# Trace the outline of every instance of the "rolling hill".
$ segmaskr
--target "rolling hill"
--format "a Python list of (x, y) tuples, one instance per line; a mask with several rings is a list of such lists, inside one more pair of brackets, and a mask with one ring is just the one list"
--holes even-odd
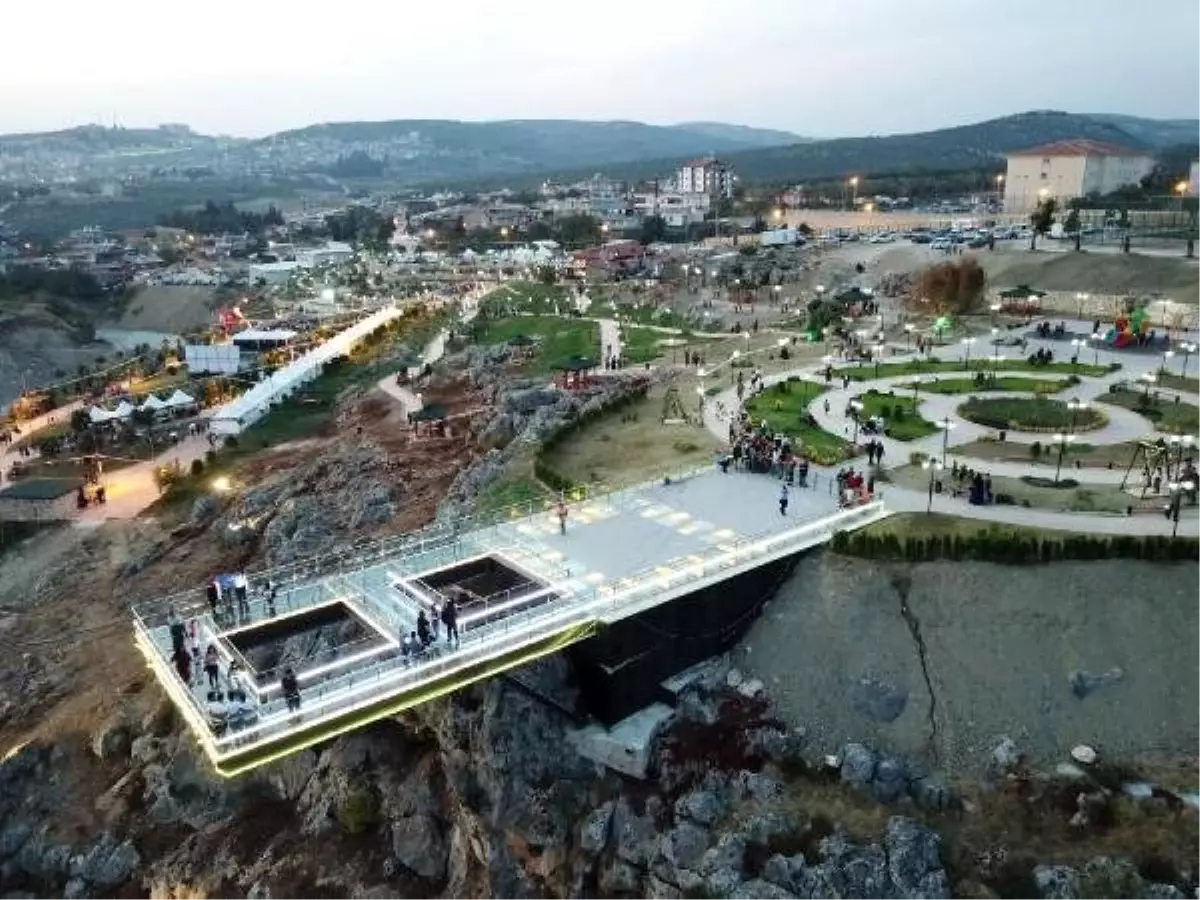
[[(1164, 145), (1143, 140), (1113, 123), (1087, 115), (1050, 111), (1027, 112), (963, 126), (918, 133), (811, 141), (783, 146), (736, 151), (723, 155), (743, 180), (779, 182), (825, 179), (871, 174), (893, 174), (1003, 168), (1005, 153), (1049, 142), (1073, 138), (1084, 138), (1147, 150), (1152, 153)], [(649, 160), (607, 169), (606, 174), (632, 180), (647, 178), (672, 171), (682, 161), (677, 157)], [(1175, 138), (1186, 123), (1156, 130), (1150, 126), (1157, 120), (1140, 120), (1142, 135)], [(1200, 140), (1200, 126), (1193, 125), (1191, 144)], [(578, 173), (553, 173), (555, 177), (569, 178)]]

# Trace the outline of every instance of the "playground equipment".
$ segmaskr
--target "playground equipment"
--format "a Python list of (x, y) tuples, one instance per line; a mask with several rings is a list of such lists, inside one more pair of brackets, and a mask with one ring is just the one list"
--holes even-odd
[[(1165, 472), (1169, 477), (1170, 461), (1166, 442), (1140, 440), (1135, 447), (1128, 466), (1120, 484), (1120, 490), (1138, 493), (1139, 499), (1144, 499), (1151, 491), (1156, 475), (1162, 480)], [(1141, 462), (1141, 486), (1127, 487), (1130, 474), (1139, 461)]]
[(1144, 311), (1140, 309), (1136, 309), (1127, 316), (1118, 316), (1114, 322), (1114, 326), (1105, 335), (1104, 340), (1107, 345), (1116, 349), (1120, 349), (1135, 344), (1144, 339), (1149, 329), (1149, 321)]
[(664, 425), (688, 424), (691, 420), (683, 404), (677, 384), (671, 383), (665, 392), (661, 420)]

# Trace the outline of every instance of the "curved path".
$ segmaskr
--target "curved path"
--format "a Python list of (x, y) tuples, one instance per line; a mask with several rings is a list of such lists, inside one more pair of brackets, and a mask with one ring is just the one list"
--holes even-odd
[[(1102, 533), (1172, 534), (1173, 524), (1165, 516), (1152, 513), (1131, 516), (1097, 512), (1080, 513), (1008, 506), (973, 506), (945, 495), (934, 495), (934, 511), (1010, 524)], [(969, 395), (920, 394), (921, 415), (932, 421), (949, 417), (953, 423), (948, 440), (950, 457), (998, 476), (1015, 477), (1046, 472), (1047, 466), (1008, 461), (974, 460), (953, 452), (953, 448), (996, 432), (963, 420), (956, 411)], [(873, 388), (883, 392), (914, 381), (915, 375), (906, 375), (850, 383), (849, 388), (836, 387), (810, 402), (809, 410), (823, 430), (849, 438), (855, 429), (845, 410), (850, 399)], [(1055, 396), (1096, 401), (1115, 383), (1136, 381), (1143, 373), (1157, 371), (1163, 359), (1158, 354), (1126, 355), (1103, 350), (1097, 355), (1100, 363), (1120, 362), (1123, 368), (1103, 376), (1081, 376), (1081, 383)], [(1151, 424), (1134, 412), (1107, 404), (1102, 408), (1109, 421), (1104, 427), (1081, 433), (1081, 439), (1092, 444), (1122, 443), (1156, 434)], [(908, 442), (880, 437), (885, 449), (883, 469), (906, 465), (913, 451), (940, 457), (946, 436), (941, 431), (928, 437)], [(739, 408), (734, 388), (726, 389), (704, 407), (704, 423), (711, 433), (723, 441), (728, 440), (728, 411)], [(888, 484), (878, 491), (890, 508), (897, 511), (926, 511), (928, 493)], [(1122, 480), (1123, 470), (1089, 468), (1072, 471), (1072, 477), (1086, 484), (1116, 485)], [(767, 386), (794, 376), (824, 386), (822, 363), (764, 377)], [(1185, 507), (1177, 529), (1180, 534), (1197, 535), (1200, 531), (1197, 509)], [(1030, 339), (1027, 354), (1043, 345), (1055, 351), (1057, 361), (1062, 359), (1063, 342)], [(1045, 434), (1008, 432), (1010, 442), (1027, 444), (1047, 438)], [(1027, 373), (1014, 369), (1005, 375), (1027, 374), (1047, 378), (1068, 378), (1067, 374), (1030, 368)], [(937, 372), (939, 378), (970, 377), (979, 369), (965, 370)], [(933, 355), (942, 359), (953, 359), (960, 348), (952, 346), (938, 349)], [(916, 355), (894, 347), (894, 363), (914, 359)], [(1196, 401), (1184, 393), (1156, 387), (1158, 394)], [(981, 392), (981, 397), (1030, 396), (1010, 392)], [(1092, 363), (1094, 350), (1082, 355), (1081, 362)], [(911, 390), (896, 389), (900, 397), (911, 396)], [(834, 467), (812, 467), (831, 475)], [(977, 354), (970, 364), (976, 367)]]

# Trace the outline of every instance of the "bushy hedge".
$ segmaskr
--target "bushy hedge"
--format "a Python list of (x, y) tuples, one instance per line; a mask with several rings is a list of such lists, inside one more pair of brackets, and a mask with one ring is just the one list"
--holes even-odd
[(575, 415), (566, 421), (544, 438), (535, 457), (533, 469), (535, 477), (554, 492), (567, 492), (578, 486), (575, 482), (555, 470), (546, 459), (547, 454), (577, 432), (594, 422), (645, 398), (649, 389), (649, 383), (641, 383), (597, 406)]
[(874, 533), (870, 531), (836, 532), (830, 545), (835, 552), (871, 559), (912, 562), (942, 560), (990, 562), (1006, 564), (1044, 563), (1067, 560), (1129, 559), (1149, 561), (1196, 561), (1200, 555), (1200, 541), (1190, 538), (1170, 538), (1165, 536), (1097, 535), (1065, 535), (1060, 538), (1048, 538), (996, 528), (965, 535), (936, 535), (903, 537), (893, 532)]

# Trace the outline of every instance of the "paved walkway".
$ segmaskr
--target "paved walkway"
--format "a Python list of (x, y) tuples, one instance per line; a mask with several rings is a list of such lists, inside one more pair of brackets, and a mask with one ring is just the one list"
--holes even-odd
[(623, 350), (623, 346), (620, 335), (620, 327), (616, 320), (610, 319), (599, 319), (600, 344), (599, 351), (599, 358), (602, 365), (605, 360), (613, 356), (620, 357)]
[[(1162, 515), (1148, 512), (1131, 516), (1093, 512), (1079, 513), (1001, 506), (972, 506), (963, 499), (935, 493), (932, 510), (972, 518), (1040, 527), (1105, 533), (1170, 534), (1174, 524)], [(968, 395), (919, 394), (922, 415), (929, 420), (952, 419), (947, 462), (955, 460), (1005, 478), (1049, 473), (1049, 466), (977, 459), (956, 454), (953, 449), (996, 431), (963, 421), (955, 412)], [(814, 399), (808, 408), (822, 429), (851, 439), (855, 427), (846, 412), (848, 400), (873, 388), (885, 393), (894, 387), (900, 397), (911, 397), (911, 388), (906, 391), (896, 386), (912, 383), (917, 376), (909, 375), (852, 383), (847, 388), (838, 387)], [(1123, 368), (1100, 377), (1083, 377), (1081, 383), (1057, 395), (1061, 400), (1075, 397), (1091, 402), (1100, 401), (1113, 383), (1135, 381), (1144, 373), (1157, 371), (1163, 360), (1159, 354), (1123, 354), (1105, 349), (1098, 352), (1099, 365), (1120, 361)], [(1080, 433), (1080, 440), (1093, 444), (1115, 444), (1155, 435), (1152, 424), (1131, 411), (1105, 404), (1102, 409), (1110, 421), (1104, 428)], [(884, 469), (907, 465), (913, 451), (940, 457), (946, 434), (940, 433), (909, 443), (884, 437)], [(709, 431), (722, 441), (727, 441), (730, 411), (739, 408), (734, 388), (728, 388), (704, 406), (704, 422)], [(927, 492), (886, 484), (878, 492), (893, 511), (925, 511), (929, 502)], [(1071, 477), (1085, 484), (1119, 485), (1125, 469), (1078, 468), (1068, 467)], [(823, 363), (763, 377), (768, 386), (795, 376), (824, 386)], [(1200, 534), (1196, 509), (1185, 509), (1178, 526), (1179, 534)], [(1054, 351), (1057, 362), (1065, 358), (1063, 342), (1031, 339), (1025, 356), (1044, 346)], [(1008, 432), (1009, 442), (1024, 444), (1047, 440), (1047, 434)], [(965, 347), (940, 347), (932, 354), (941, 359), (966, 358)], [(980, 354), (972, 355), (971, 370), (937, 372), (938, 379), (973, 376)], [(896, 356), (888, 362), (900, 362), (916, 358), (912, 351), (893, 347)], [(1158, 388), (1160, 396), (1196, 401), (1184, 393)], [(1031, 368), (1028, 373), (1048, 378), (1067, 378), (1064, 373), (1042, 372)], [(1079, 357), (1081, 362), (1094, 364), (1097, 354), (1090, 350)], [(1067, 328), (1090, 329), (1091, 323), (1067, 321)], [(1028, 396), (1003, 392), (986, 392), (987, 397)], [(814, 466), (815, 470), (833, 474), (835, 468)], [(849, 364), (835, 361), (834, 368)]]
[(158, 467), (178, 462), (184, 473), (188, 473), (193, 460), (203, 458), (210, 448), (205, 435), (194, 435), (186, 438), (151, 459), (105, 474), (103, 478), (107, 501), (104, 505), (91, 505), (74, 520), (78, 526), (95, 526), (111, 519), (127, 519), (134, 518), (161, 496), (154, 473)]

